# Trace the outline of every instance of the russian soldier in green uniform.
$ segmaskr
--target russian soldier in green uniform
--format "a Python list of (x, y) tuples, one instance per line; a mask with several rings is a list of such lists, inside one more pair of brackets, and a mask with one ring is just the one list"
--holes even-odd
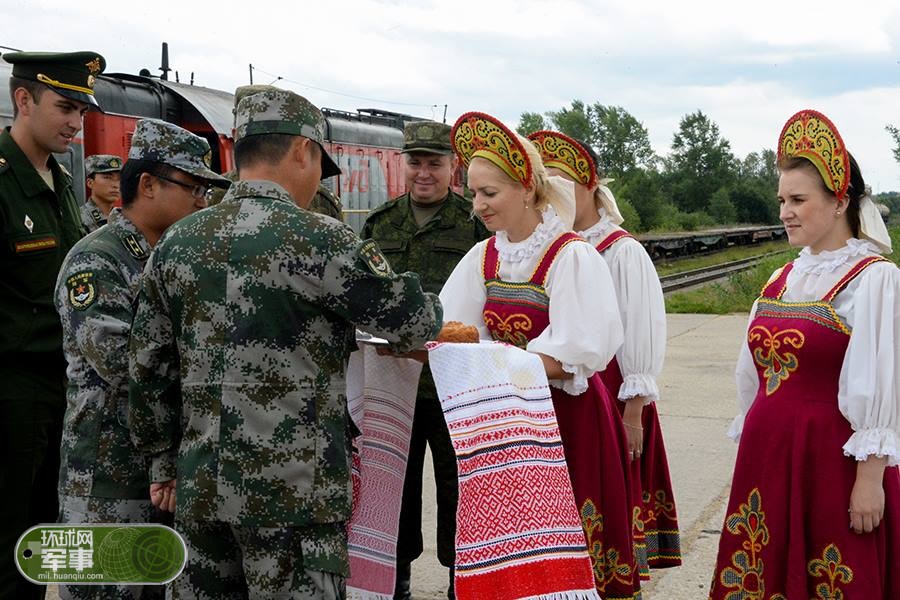
[(0, 598), (41, 598), (45, 588), (30, 584), (16, 572), (12, 548), (25, 529), (40, 522), (54, 522), (58, 516), (57, 485), (59, 470), (59, 445), (65, 401), (65, 362), (62, 349), (60, 320), (53, 306), (53, 290), (58, 270), (67, 252), (83, 234), (71, 177), (51, 155), (66, 152), (81, 129), (84, 112), (97, 104), (92, 93), (95, 78), (105, 67), (104, 57), (92, 52), (54, 54), (13, 52), (2, 56), (13, 67), (9, 87), (15, 115), (12, 126), (0, 132), (0, 226), (4, 242), (0, 250), (0, 410), (0, 570)]
[(346, 527), (351, 507), (350, 434), (345, 375), (356, 327), (389, 340), (399, 353), (418, 348), (439, 331), (443, 314), (437, 296), (423, 292), (416, 274), (392, 272), (373, 241), (362, 242), (347, 225), (307, 210), (320, 180), (339, 170), (323, 148), (325, 121), (320, 111), (295, 93), (274, 89), (247, 96), (237, 105), (235, 157), (240, 175), (220, 203), (179, 221), (169, 229), (148, 258), (131, 333), (129, 411), (132, 440), (150, 455), (153, 482), (176, 481), (176, 526), (188, 545), (188, 565), (172, 585), (173, 597), (343, 599), (349, 564)]
[[(172, 124), (152, 119), (138, 121), (127, 161), (122, 169), (121, 160), (113, 156), (123, 175), (122, 207), (110, 210), (108, 226), (85, 237), (74, 246), (65, 259), (56, 284), (55, 303), (63, 326), (63, 348), (68, 364), (68, 404), (64, 420), (61, 451), (60, 492), (62, 523), (143, 523), (160, 521), (150, 498), (149, 459), (131, 444), (126, 418), (128, 395), (128, 340), (134, 304), (145, 262), (153, 245), (174, 221), (205, 207), (211, 185), (227, 186), (229, 182), (209, 169), (210, 148), (207, 141)], [(163, 586), (87, 586), (60, 586), (60, 598), (97, 599), (163, 598)]]
[[(377, 242), (394, 270), (418, 272), (424, 290), (438, 293), (458, 262), (477, 242), (490, 236), (482, 222), (472, 216), (472, 203), (451, 190), (450, 184), (458, 159), (453, 155), (448, 125), (427, 121), (409, 123), (404, 131), (405, 177), (408, 192), (371, 211), (360, 234)], [(448, 592), (452, 597), (452, 569), (455, 557), (455, 525), (458, 490), (455, 456), (430, 371), (426, 363), (419, 385), (403, 494), (397, 554), (397, 581), (395, 599), (409, 599), (411, 563), (423, 552), (421, 519), (422, 509), (422, 482), (426, 444), (431, 448), (437, 491), (437, 549), (439, 562), (451, 569), (451, 588)]]
[[(312, 201), (308, 207), (311, 211), (331, 217), (343, 222), (342, 204), (338, 196), (322, 183), (319, 183), (317, 191)], [(262, 91), (278, 89), (273, 86), (265, 85), (245, 85), (237, 88), (234, 95), (234, 109), (244, 97)], [(224, 197), (224, 192), (215, 191), (211, 200), (211, 205), (216, 204)], [(233, 182), (238, 180), (238, 173), (234, 169), (223, 175)], [(231, 135), (234, 139), (234, 130)]]
[(84, 165), (86, 184), (90, 191), (90, 195), (81, 207), (80, 212), (83, 226), (89, 231), (93, 231), (106, 224), (108, 215), (119, 197), (120, 179), (120, 173), (122, 169), (122, 161), (120, 157), (113, 155), (93, 155), (85, 158)]

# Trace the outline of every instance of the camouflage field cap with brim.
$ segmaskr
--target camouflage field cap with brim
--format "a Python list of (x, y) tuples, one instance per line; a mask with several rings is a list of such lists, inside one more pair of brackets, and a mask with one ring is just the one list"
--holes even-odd
[(322, 158), (321, 163), (322, 179), (341, 174), (341, 170), (324, 148), (326, 123), (321, 111), (306, 99), (299, 95), (290, 91), (273, 88), (247, 95), (240, 100), (235, 110), (235, 143), (249, 136), (267, 134), (286, 134), (306, 137), (317, 143), (321, 149)]
[(419, 152), (426, 153), (448, 155), (454, 153), (450, 138), (451, 126), (447, 124), (430, 121), (414, 121), (406, 125), (404, 129), (404, 143), (401, 153)]
[(137, 123), (128, 157), (130, 159), (154, 161), (176, 168), (187, 173), (208, 181), (215, 186), (227, 188), (232, 182), (210, 169), (212, 152), (206, 140), (174, 124), (155, 119), (142, 119)]
[(265, 91), (278, 91), (281, 89), (271, 85), (261, 84), (251, 84), (237, 87), (234, 93), (234, 106), (232, 111), (236, 116), (236, 108), (242, 99), (248, 96)]
[(85, 158), (84, 163), (85, 175), (89, 177), (94, 174), (101, 173), (120, 172), (124, 163), (119, 156), (111, 155), (97, 154)]
[(5, 61), (13, 65), (12, 76), (43, 83), (62, 96), (100, 108), (94, 96), (94, 86), (97, 78), (106, 67), (106, 61), (99, 53), (88, 51), (57, 53), (43, 52), (12, 52), (1, 55)]

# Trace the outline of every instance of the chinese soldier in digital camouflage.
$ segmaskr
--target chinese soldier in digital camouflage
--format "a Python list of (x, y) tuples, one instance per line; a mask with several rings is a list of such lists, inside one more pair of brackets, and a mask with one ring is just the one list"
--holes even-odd
[(92, 92), (95, 80), (105, 67), (105, 60), (95, 52), (52, 53), (15, 52), (2, 55), (12, 66), (9, 88), (14, 114), (12, 127), (0, 131), (0, 227), (4, 241), (0, 250), (0, 382), (0, 543), (0, 598), (30, 599), (43, 597), (44, 587), (28, 583), (18, 572), (13, 559), (14, 546), (19, 536), (31, 525), (55, 521), (58, 515), (57, 486), (59, 470), (59, 446), (65, 402), (65, 362), (62, 349), (60, 320), (53, 306), (53, 292), (58, 270), (67, 252), (83, 234), (71, 177), (51, 154), (67, 152), (81, 128), (84, 113), (97, 103)]
[(351, 506), (349, 456), (352, 427), (346, 406), (345, 371), (350, 351), (356, 348), (354, 327), (387, 339), (399, 353), (418, 348), (439, 331), (443, 314), (436, 295), (423, 292), (416, 274), (392, 272), (374, 241), (361, 241), (345, 224), (306, 210), (321, 179), (335, 174), (338, 168), (322, 147), (325, 122), (319, 110), (295, 93), (274, 89), (247, 96), (237, 106), (235, 157), (241, 179), (233, 184), (220, 203), (173, 224), (152, 252), (145, 271), (130, 341), (130, 421), (132, 437), (139, 448), (152, 455), (152, 480), (160, 482), (177, 478), (176, 526), (189, 547), (185, 572), (171, 584), (174, 597), (243, 598), (289, 597), (319, 599), (344, 597), (348, 563), (346, 526)]
[(109, 213), (119, 198), (120, 188), (120, 173), (122, 169), (122, 160), (117, 155), (93, 155), (85, 158), (84, 167), (87, 187), (90, 191), (90, 195), (80, 209), (80, 213), (83, 226), (89, 231), (93, 231), (106, 224)]
[[(407, 193), (386, 203), (372, 211), (365, 222), (361, 235), (377, 242), (394, 270), (417, 272), (425, 290), (438, 293), (457, 264), (473, 245), (491, 235), (481, 221), (472, 216), (472, 204), (449, 187), (457, 165), (450, 139), (450, 126), (430, 121), (408, 123), (404, 131), (405, 179)], [(451, 569), (448, 595), (452, 597), (453, 568), (455, 556), (455, 533), (458, 487), (455, 455), (430, 370), (426, 363), (419, 384), (402, 500), (397, 553), (397, 575), (395, 594), (396, 600), (409, 600), (411, 564), (423, 551), (422, 516), (422, 492), (423, 470), (427, 444), (431, 449), (437, 493), (437, 552), (440, 563)]]
[[(313, 199), (308, 208), (309, 210), (343, 221), (342, 206), (340, 200), (324, 183), (320, 183)], [(234, 104), (235, 110), (240, 101), (247, 96), (262, 91), (279, 89), (273, 86), (265, 85), (247, 85), (236, 88), (234, 95)], [(214, 192), (210, 205), (219, 203), (224, 195), (224, 192)], [(235, 169), (224, 174), (231, 182), (238, 180), (238, 174)], [(234, 130), (231, 135), (234, 137)]]
[[(110, 210), (108, 226), (85, 237), (75, 245), (64, 260), (56, 285), (55, 302), (63, 327), (63, 346), (68, 364), (68, 407), (64, 418), (60, 480), (61, 523), (144, 523), (160, 521), (151, 500), (148, 458), (131, 444), (127, 421), (128, 381), (128, 339), (140, 278), (151, 249), (170, 224), (206, 206), (211, 184), (226, 187), (229, 182), (209, 169), (210, 149), (207, 141), (172, 124), (146, 118), (137, 123), (127, 161), (122, 169), (122, 207)], [(60, 598), (97, 599), (163, 598), (163, 586), (85, 586), (60, 586)]]

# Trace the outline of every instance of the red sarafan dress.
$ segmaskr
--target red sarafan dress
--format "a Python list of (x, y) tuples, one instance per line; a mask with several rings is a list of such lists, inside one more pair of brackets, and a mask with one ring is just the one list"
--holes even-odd
[(900, 598), (900, 475), (896, 466), (886, 468), (884, 475), (885, 511), (881, 524), (871, 533), (857, 534), (849, 528), (848, 506), (857, 471), (856, 458), (845, 456), (842, 448), (855, 432), (838, 407), (839, 379), (852, 332), (832, 304), (842, 290), (882, 257), (869, 256), (857, 262), (822, 299), (810, 302), (782, 302), (792, 262), (764, 289), (748, 331), (748, 343), (758, 375), (758, 392), (745, 417), (710, 597), (717, 600), (757, 600), (832, 599), (859, 600)]
[[(631, 527), (633, 507), (631, 502), (629, 474), (625, 467), (627, 445), (623, 426), (613, 400), (596, 373), (589, 378), (587, 391), (575, 397), (556, 387), (551, 387), (553, 402), (576, 502), (580, 512), (594, 571), (596, 589), (605, 600), (640, 599), (640, 578), (634, 553)], [(512, 282), (499, 279), (500, 259), (493, 237), (485, 246), (483, 265), (486, 299), (483, 309), (484, 323), (494, 339), (525, 348), (528, 342), (542, 333), (550, 323), (548, 310), (551, 300), (545, 289), (545, 281), (555, 259), (568, 243), (585, 243), (579, 236), (571, 232), (561, 234), (548, 246), (529, 281)]]
[(608, 390), (621, 400), (616, 403), (620, 414), (624, 414), (625, 404), (622, 393), (627, 397), (642, 395), (652, 398), (642, 409), (643, 445), (641, 459), (629, 462), (636, 496), (635, 503), (641, 510), (634, 516), (633, 533), (642, 579), (649, 579), (649, 568), (666, 568), (681, 565), (680, 537), (676, 508), (663, 436), (655, 401), (659, 391), (655, 381), (657, 372), (661, 370), (665, 344), (665, 310), (661, 287), (650, 258), (629, 232), (612, 224), (601, 210), (601, 221), (581, 234), (593, 244), (609, 265), (625, 327), (625, 342), (622, 349), (632, 380), (623, 390), (624, 379), (617, 356), (600, 375)]

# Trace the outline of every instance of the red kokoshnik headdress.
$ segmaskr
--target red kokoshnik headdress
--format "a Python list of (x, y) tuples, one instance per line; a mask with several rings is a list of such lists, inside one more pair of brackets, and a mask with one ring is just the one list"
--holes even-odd
[(459, 117), (452, 129), (450, 135), (454, 150), (466, 166), (476, 157), (486, 158), (502, 170), (511, 178), (527, 187), (532, 181), (533, 174), (532, 166), (525, 149), (517, 135), (492, 116), (478, 112), (468, 112)]
[(785, 157), (801, 157), (810, 161), (818, 170), (828, 188), (834, 192), (837, 198), (843, 198), (849, 186), (850, 170), (849, 156), (844, 143), (835, 125), (824, 115), (814, 110), (805, 109), (792, 116), (783, 127), (778, 143), (778, 159)]
[(579, 183), (589, 188), (593, 188), (597, 183), (597, 167), (593, 160), (581, 144), (574, 139), (561, 133), (547, 130), (543, 130), (532, 133), (527, 137), (538, 147), (544, 166), (558, 168), (572, 177)]

